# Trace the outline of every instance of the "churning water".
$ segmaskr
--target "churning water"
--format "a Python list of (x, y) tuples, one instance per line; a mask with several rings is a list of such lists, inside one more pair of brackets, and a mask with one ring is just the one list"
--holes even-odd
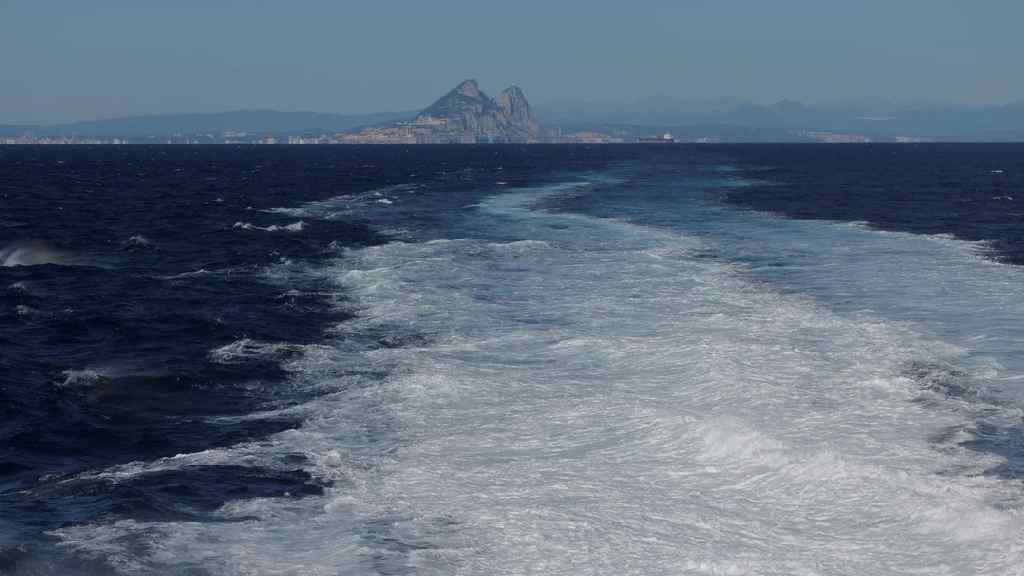
[[(7, 570), (145, 574), (1015, 574), (1024, 566), (1021, 422), (1024, 399), (1024, 291), (1010, 240), (945, 229), (918, 231), (908, 218), (879, 223), (864, 215), (796, 214), (769, 203), (791, 188), (807, 150), (598, 147), (425, 148), (402, 152), (335, 149), (289, 160), (292, 170), (325, 165), (363, 177), (327, 194), (322, 182), (296, 176), (306, 193), (267, 195), (263, 180), (199, 212), (206, 237), (248, 252), (212, 256), (193, 232), (141, 230), (152, 247), (116, 253), (36, 231), (28, 210), (5, 231), (106, 266), (45, 261), (5, 269), (6, 300), (5, 325), (51, 343), (50, 353), (100, 351), (109, 356), (60, 361), (4, 345), (5, 361), (27, 372), (8, 371), (5, 394), (34, 375), (65, 421), (54, 431), (26, 417), (6, 458), (3, 504), (23, 512), (0, 520)], [(152, 314), (130, 349), (113, 328), (94, 341), (57, 341), (77, 315), (48, 306), (65, 284), (134, 273), (145, 300), (200, 310), (186, 327)], [(58, 437), (75, 424), (107, 443), (107, 453), (72, 444), (58, 459), (63, 441), (29, 443), (31, 435)], [(198, 159), (236, 167), (275, 160), (207, 151)], [(970, 146), (914, 153), (959, 154), (976, 161), (1006, 152)], [(117, 435), (162, 431), (171, 437), (140, 446)], [(847, 199), (868, 211), (891, 198), (874, 199), (864, 188)], [(111, 299), (95, 316), (134, 319)], [(103, 406), (114, 401), (135, 403), (131, 415)], [(120, 428), (108, 422), (114, 416), (136, 419)], [(218, 316), (225, 329), (201, 328)]]

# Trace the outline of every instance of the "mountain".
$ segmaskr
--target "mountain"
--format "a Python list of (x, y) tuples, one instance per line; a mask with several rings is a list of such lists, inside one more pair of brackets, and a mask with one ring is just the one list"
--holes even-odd
[(629, 133), (652, 134), (668, 130), (687, 140), (698, 134), (703, 139), (718, 141), (760, 141), (784, 141), (843, 135), (859, 136), (876, 141), (914, 140), (955, 141), (1024, 141), (1024, 102), (1020, 101), (1001, 106), (973, 106), (920, 101), (896, 102), (884, 100), (862, 101), (844, 101), (820, 104), (808, 104), (788, 99), (766, 106), (736, 99), (680, 99), (662, 96), (625, 101), (555, 101), (538, 107), (537, 114), (546, 125), (559, 126), (565, 129), (610, 131), (612, 127)]
[(476, 80), (470, 79), (464, 81), (418, 114), (411, 125), (418, 126), (432, 126), (430, 140), (437, 143), (504, 143), (537, 141), (540, 136), (540, 127), (533, 115), (530, 105), (521, 89), (516, 86), (507, 87), (495, 100), (480, 90)]

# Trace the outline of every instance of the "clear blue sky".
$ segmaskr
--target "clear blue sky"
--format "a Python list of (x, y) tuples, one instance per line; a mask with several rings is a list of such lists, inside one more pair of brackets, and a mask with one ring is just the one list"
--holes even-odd
[(533, 103), (569, 98), (611, 100), (661, 95), (689, 98), (732, 96), (765, 103), (787, 98), (814, 101), (870, 97), (987, 103), (1024, 99), (1024, 0), (587, 0), (417, 0), (298, 0), (273, 2), (223, 0), (0, 0), (0, 122), (52, 122), (147, 113), (220, 111), (247, 107), (349, 113), (420, 109), (464, 77), (477, 77), (485, 90), (496, 92), (512, 82), (521, 85)]

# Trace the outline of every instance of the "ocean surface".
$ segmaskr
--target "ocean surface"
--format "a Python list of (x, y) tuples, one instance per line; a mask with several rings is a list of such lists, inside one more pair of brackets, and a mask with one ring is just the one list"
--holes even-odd
[(0, 575), (675, 574), (866, 575), (1024, 575), (1024, 145), (562, 146), (375, 147), (0, 147)]

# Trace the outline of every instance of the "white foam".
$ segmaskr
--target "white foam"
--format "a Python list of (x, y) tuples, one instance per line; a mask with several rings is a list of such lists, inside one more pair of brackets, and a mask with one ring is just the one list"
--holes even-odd
[(206, 268), (200, 268), (202, 269), (171, 275), (161, 277), (162, 279), (169, 280), (191, 278), (207, 276), (216, 273), (205, 269)]
[(318, 348), (314, 345), (306, 345), (290, 343), (278, 343), (264, 342), (247, 338), (243, 338), (215, 349), (210, 352), (209, 356), (212, 361), (223, 364), (243, 363), (255, 359), (283, 361), (293, 357), (297, 354), (307, 353)]
[(37, 309), (26, 305), (17, 305), (14, 309), (17, 316), (25, 318), (37, 316), (44, 314)]
[(64, 379), (58, 386), (63, 388), (70, 387), (91, 387), (108, 379), (108, 376), (101, 371), (92, 369), (83, 369), (79, 370), (66, 370), (62, 372)]
[(132, 235), (128, 240), (124, 242), (125, 248), (146, 248), (152, 246), (152, 241), (142, 235)]
[(274, 208), (266, 211), (273, 213), (282, 214), (294, 217), (314, 219), (329, 219), (343, 218), (359, 212), (371, 206), (390, 206), (404, 196), (418, 193), (423, 188), (419, 185), (406, 183), (355, 193), (341, 194), (325, 200), (309, 202), (298, 207), (284, 207)]
[(16, 242), (0, 248), (0, 267), (34, 266), (47, 264), (66, 265), (71, 265), (75, 264), (75, 259), (65, 252), (56, 249), (46, 243), (38, 241)]
[(788, 290), (794, 290), (843, 310), (868, 310), (896, 322), (912, 322), (917, 330), (964, 349), (960, 370), (970, 372), (971, 391), (1016, 404), (1024, 404), (1024, 386), (1012, 384), (1024, 374), (1024, 359), (1018, 343), (1024, 340), (1024, 333), (1017, 320), (1024, 311), (1024, 286), (1021, 268), (993, 260), (993, 247), (985, 241), (965, 241), (946, 234), (925, 235), (875, 230), (865, 226), (788, 220), (746, 214), (728, 223), (729, 234), (737, 239), (729, 249), (748, 258), (754, 276)]
[[(104, 480), (113, 484), (117, 484), (143, 475), (200, 466), (233, 465), (257, 465), (267, 468), (282, 470), (294, 469), (294, 464), (285, 463), (281, 458), (275, 458), (258, 443), (246, 443), (227, 448), (216, 448), (193, 453), (181, 454), (148, 462), (136, 461), (113, 466), (97, 471), (88, 471), (58, 480), (63, 484), (85, 481)], [(274, 416), (274, 413), (262, 413), (262, 417)]]
[(156, 377), (162, 373), (145, 364), (122, 361), (87, 366), (80, 369), (71, 369), (62, 371), (63, 381), (54, 383), (59, 388), (86, 388), (95, 386), (114, 379), (136, 376)]
[[(531, 211), (548, 190), (497, 196), (481, 205), (472, 225), (528, 242), (468, 238), (353, 249), (324, 271), (354, 296), (359, 318), (338, 327), (334, 343), (304, 353), (291, 363), (296, 386), (326, 386), (333, 392), (308, 403), (306, 424), (264, 441), (103, 472), (132, 474), (211, 461), (273, 466), (281, 454), (300, 453), (309, 459), (308, 471), (333, 483), (322, 498), (236, 500), (218, 511), (227, 523), (125, 522), (64, 528), (53, 533), (66, 547), (114, 559), (120, 571), (141, 574), (194, 564), (222, 574), (353, 574), (378, 572), (428, 574), (1014, 574), (1024, 565), (1024, 518), (1006, 503), (1018, 498), (1015, 484), (980, 473), (1003, 459), (932, 441), (938, 434), (969, 428), (970, 414), (955, 401), (915, 402), (927, 394), (906, 372), (913, 365), (961, 365), (969, 350), (908, 322), (894, 322), (873, 313), (839, 314), (807, 297), (769, 290), (742, 267), (692, 255), (714, 251), (700, 239), (622, 222)], [(403, 332), (430, 335), (426, 344), (400, 347), (367, 346), (363, 334)], [(235, 347), (242, 352), (273, 353), (249, 342)]]
[(281, 231), (288, 232), (301, 232), (305, 226), (305, 222), (300, 220), (286, 225), (273, 225), (262, 227), (246, 222), (235, 222), (232, 228), (248, 230), (255, 230), (269, 232), (277, 232)]

